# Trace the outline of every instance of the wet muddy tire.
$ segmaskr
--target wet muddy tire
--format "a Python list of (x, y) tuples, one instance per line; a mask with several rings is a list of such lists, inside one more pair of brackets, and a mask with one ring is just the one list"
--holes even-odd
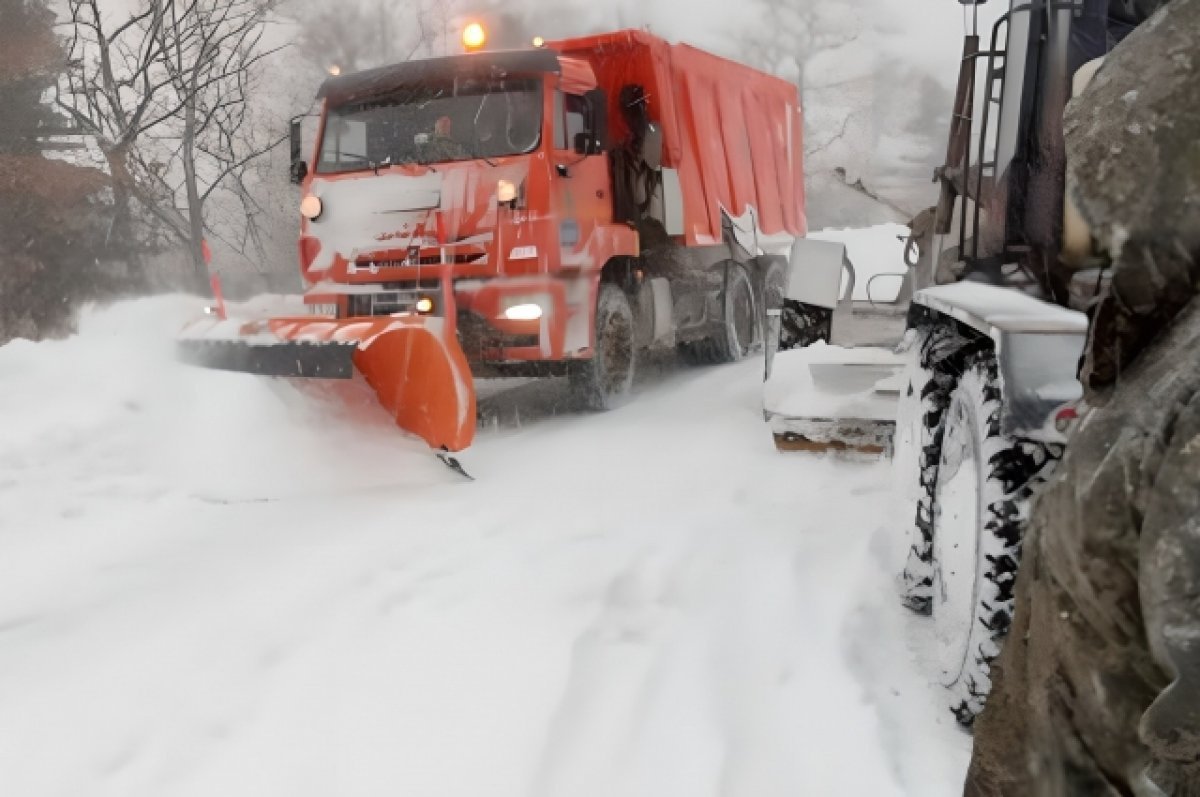
[(707, 338), (695, 341), (680, 342), (676, 347), (677, 354), (681, 361), (690, 365), (709, 365), (716, 362), (714, 345)]
[(995, 358), (987, 352), (968, 357), (945, 410), (931, 505), (931, 585), (928, 608), (934, 624), (936, 676), (948, 692), (948, 706), (959, 723), (969, 728), (984, 705), (991, 686), (990, 670), (1012, 622), (1015, 583), (1030, 496), (1061, 453), (1060, 447), (1009, 438), (1001, 433), (1001, 393)]
[(637, 358), (634, 340), (634, 317), (628, 297), (617, 285), (603, 282), (599, 287), (595, 320), (595, 349), (592, 359), (580, 362), (570, 373), (570, 389), (574, 403), (580, 410), (605, 411), (621, 405), (627, 400), (631, 391)]
[(721, 330), (713, 339), (716, 349), (717, 362), (733, 362), (743, 359), (762, 343), (763, 317), (753, 284), (747, 270), (741, 264), (730, 264), (727, 269), (725, 288), (723, 292), (724, 322)]
[(678, 344), (677, 351), (684, 361), (695, 365), (728, 363), (741, 360), (761, 344), (765, 320), (761, 311), (753, 283), (746, 269), (741, 264), (731, 263), (726, 266), (725, 284), (721, 293), (721, 299), (724, 317), (718, 329), (709, 338)]

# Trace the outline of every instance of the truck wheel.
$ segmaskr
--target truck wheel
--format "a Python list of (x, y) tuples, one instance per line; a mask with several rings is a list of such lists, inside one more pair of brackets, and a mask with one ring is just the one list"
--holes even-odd
[(726, 284), (723, 297), (725, 319), (722, 328), (714, 337), (716, 360), (720, 362), (734, 362), (742, 359), (762, 342), (763, 318), (752, 282), (746, 269), (740, 264), (732, 263), (727, 266)]
[(636, 361), (636, 349), (634, 345), (634, 319), (628, 297), (617, 285), (602, 282), (598, 291), (595, 325), (595, 347), (592, 359), (578, 363), (578, 367), (570, 371), (570, 388), (579, 408), (600, 411), (612, 409), (625, 401), (631, 391)]
[(723, 306), (724, 318), (718, 329), (709, 336), (699, 340), (683, 342), (677, 345), (677, 352), (685, 362), (695, 365), (730, 363), (744, 358), (757, 345), (761, 343), (764, 318), (759, 310), (754, 288), (746, 269), (738, 263), (726, 263), (726, 283), (721, 295)]
[(990, 669), (1011, 624), (1016, 573), (1020, 557), (1021, 538), (1033, 489), (1061, 454), (1061, 447), (1010, 438), (1001, 433), (1001, 392), (994, 356), (989, 352), (970, 357), (951, 395), (945, 415), (932, 502), (932, 587), (929, 608), (934, 621), (935, 649), (939, 680), (950, 692), (949, 706), (959, 723), (969, 727), (982, 709), (991, 686)]
[(726, 265), (726, 283), (721, 295), (723, 306), (724, 318), (718, 329), (712, 335), (699, 340), (683, 342), (677, 345), (677, 352), (684, 361), (694, 365), (728, 363), (741, 360), (762, 342), (762, 332), (765, 327), (765, 314), (759, 307), (759, 302), (753, 284), (747, 271), (741, 264), (731, 262)]

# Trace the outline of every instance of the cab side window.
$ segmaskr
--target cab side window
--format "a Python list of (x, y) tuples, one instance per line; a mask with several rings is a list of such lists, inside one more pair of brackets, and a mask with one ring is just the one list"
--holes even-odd
[(555, 94), (555, 148), (561, 150), (573, 150), (576, 136), (580, 133), (588, 132), (587, 115), (587, 103), (582, 96), (566, 94), (558, 90)]

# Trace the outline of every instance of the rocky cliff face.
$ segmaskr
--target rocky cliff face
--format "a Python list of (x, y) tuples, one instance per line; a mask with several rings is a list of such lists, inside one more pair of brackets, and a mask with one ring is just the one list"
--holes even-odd
[(1016, 618), (998, 665), (990, 702), (976, 725), (976, 745), (966, 788), (967, 795), (1200, 795), (1200, 300), (1196, 299), (1200, 276), (1200, 0), (1173, 0), (1114, 51), (1090, 87), (1068, 110), (1065, 129), (1079, 205), (1113, 258), (1112, 284), (1096, 307), (1082, 374), (1091, 406), (1074, 432), (1063, 463), (1034, 508), (1018, 582)]
[(1111, 54), (1084, 94), (1069, 106), (1065, 121), (1068, 163), (1077, 187), (1075, 197), (1096, 235), (1114, 258), (1113, 287), (1093, 325), (1093, 338), (1083, 376), (1090, 389), (1110, 385), (1138, 353), (1195, 294), (1200, 278), (1200, 137), (1200, 7), (1192, 0), (1174, 0), (1137, 30)]

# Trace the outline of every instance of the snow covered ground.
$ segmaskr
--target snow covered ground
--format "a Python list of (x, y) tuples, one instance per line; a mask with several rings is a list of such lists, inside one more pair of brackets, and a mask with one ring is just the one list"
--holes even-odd
[(366, 408), (354, 411), (264, 379), (192, 369), (172, 362), (170, 336), (197, 307), (193, 300), (160, 297), (91, 312), (71, 340), (0, 346), (0, 795), (224, 795), (504, 795), (545, 797), (603, 795), (948, 795), (960, 793), (969, 749), (917, 658), (927, 631), (899, 607), (892, 593), (905, 542), (897, 537), (888, 466), (776, 454), (761, 415), (761, 363), (665, 372), (643, 381), (632, 404), (604, 416), (552, 417), (553, 383), (528, 384), (485, 398), (481, 439), (462, 459), (478, 481), (464, 482)]

